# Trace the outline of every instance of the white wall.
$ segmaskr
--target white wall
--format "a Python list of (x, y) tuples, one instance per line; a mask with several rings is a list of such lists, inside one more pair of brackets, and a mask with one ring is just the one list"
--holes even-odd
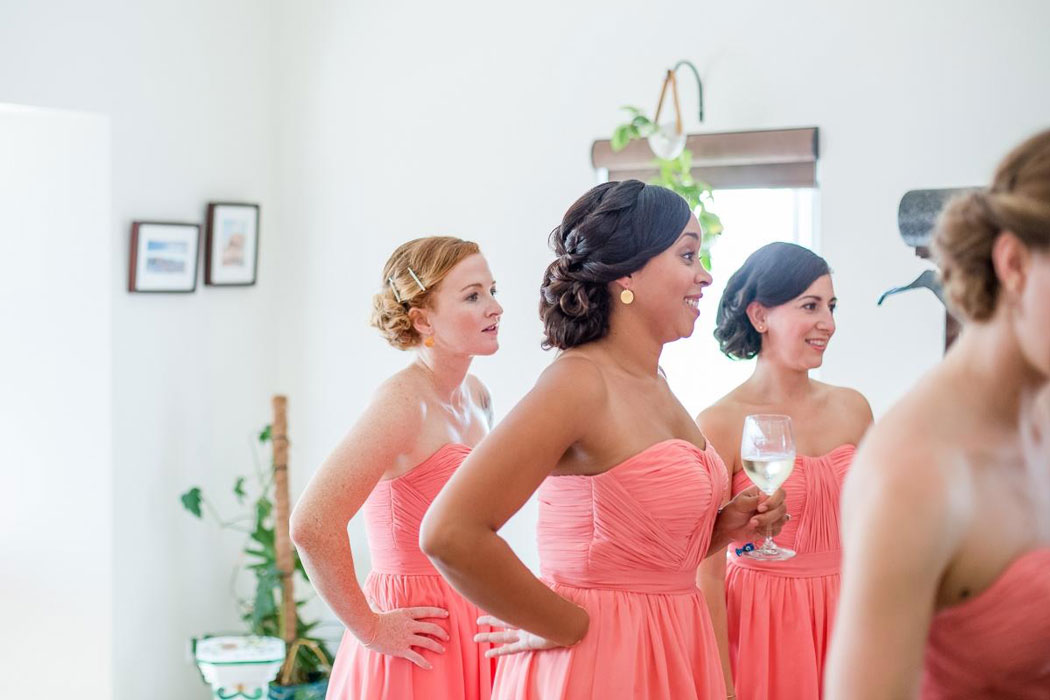
[[(3, 563), (0, 596), (7, 604), (6, 632), (0, 641), (5, 697), (76, 697), (104, 700), (112, 697), (113, 571), (110, 252), (110, 159), (108, 119), (95, 115), (0, 106), (0, 308), (5, 340), (0, 345), (0, 433), (3, 437), (0, 559)], [(56, 673), (56, 656), (63, 672)]]
[[(941, 313), (929, 296), (896, 297), (878, 310), (873, 301), (884, 288), (910, 280), (922, 266), (899, 241), (895, 219), (898, 200), (906, 189), (983, 182), (1004, 150), (1048, 121), (1050, 94), (1044, 88), (1050, 53), (1043, 36), (1050, 8), (1039, 0), (883, 3), (870, 10), (828, 0), (770, 3), (592, 0), (569, 3), (390, 3), (127, 0), (10, 2), (0, 3), (0, 101), (87, 110), (109, 116), (112, 126), (111, 302), (115, 697), (206, 697), (182, 652), (189, 635), (238, 624), (227, 594), (228, 566), (239, 545), (181, 514), (176, 496), (191, 483), (223, 495), (249, 461), (247, 435), (265, 420), (271, 392), (290, 393), (293, 481), (298, 489), (358, 413), (377, 382), (406, 361), (364, 324), (382, 263), (396, 244), (417, 234), (452, 233), (481, 241), (497, 274), (506, 311), (501, 354), (476, 363), (502, 412), (521, 396), (550, 358), (538, 349), (537, 286), (548, 257), (546, 236), (570, 202), (593, 183), (588, 146), (611, 131), (625, 102), (652, 108), (662, 70), (680, 57), (693, 59), (704, 75), (709, 130), (818, 125), (822, 132), (820, 216), (823, 251), (837, 270), (841, 328), (826, 363), (825, 379), (858, 386), (881, 413), (938, 355)], [(128, 223), (134, 218), (199, 220), (209, 199), (240, 199), (263, 204), (259, 286), (168, 297), (129, 296), (123, 291)], [(536, 563), (528, 516), (507, 531), (528, 562)], [(686, 114), (693, 112), (691, 86), (682, 80)]]
[[(241, 628), (229, 591), (230, 570), (241, 542), (185, 515), (177, 496), (191, 485), (200, 485), (225, 505), (236, 474), (250, 468), (249, 434), (269, 419), (269, 397), (276, 387), (277, 355), (270, 311), (280, 278), (279, 239), (273, 183), (270, 5), (252, 0), (101, 0), (90, 2), (47, 0), (0, 3), (0, 102), (91, 110), (108, 116), (112, 125), (112, 221), (107, 242), (112, 325), (113, 569), (114, 698), (124, 700), (151, 697), (185, 700), (209, 695), (186, 656), (186, 640), (193, 634)], [(244, 289), (202, 289), (191, 295), (130, 295), (126, 293), (127, 245), (131, 219), (201, 221), (208, 200), (250, 201), (262, 204), (259, 285)], [(47, 653), (62, 654), (69, 637), (51, 638)], [(54, 440), (66, 439), (67, 426), (54, 425)], [(56, 480), (56, 488), (71, 489), (76, 482)], [(76, 638), (74, 644), (94, 645), (96, 639)], [(76, 601), (85, 607), (95, 602), (83, 596)], [(83, 584), (84, 572), (69, 572)]]
[[(1050, 6), (1037, 0), (1002, 3), (892, 0), (871, 8), (828, 0), (776, 3), (596, 0), (568, 3), (349, 3), (315, 0), (281, 8), (278, 60), (284, 102), (280, 113), (282, 197), (299, 236), (289, 261), (286, 317), (298, 312), (298, 327), (281, 346), (283, 383), (298, 402), (299, 439), (294, 453), (300, 485), (363, 406), (374, 386), (407, 359), (385, 346), (364, 322), (383, 261), (396, 244), (413, 236), (448, 232), (481, 241), (499, 281), (506, 310), (501, 353), (476, 365), (502, 412), (524, 393), (550, 358), (538, 349), (537, 286), (548, 257), (546, 236), (570, 202), (595, 182), (588, 158), (591, 141), (609, 134), (624, 103), (654, 108), (662, 70), (681, 57), (694, 60), (705, 80), (707, 131), (818, 125), (822, 131), (819, 210), (821, 248), (835, 269), (840, 306), (839, 329), (823, 378), (862, 389), (880, 414), (939, 356), (943, 317), (934, 297), (916, 293), (873, 306), (880, 291), (909, 281), (923, 268), (897, 236), (896, 206), (906, 190), (985, 182), (998, 158), (1017, 141), (1050, 122), (1050, 93), (1045, 89), (1050, 57), (1043, 30), (1050, 25)], [(527, 517), (507, 534), (528, 561), (535, 561), (532, 526)], [(684, 110), (692, 114), (696, 99), (687, 79), (682, 80)], [(351, 528), (358, 553), (364, 556), (358, 523)]]

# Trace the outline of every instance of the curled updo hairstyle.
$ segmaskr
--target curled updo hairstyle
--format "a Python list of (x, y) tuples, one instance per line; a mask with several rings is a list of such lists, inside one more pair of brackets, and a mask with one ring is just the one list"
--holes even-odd
[(992, 261), (992, 249), (999, 234), (1004, 231), (1012, 232), (1029, 248), (1039, 250), (1050, 249), (1050, 130), (1035, 135), (1016, 148), (1000, 162), (990, 187), (962, 195), (952, 200), (941, 214), (932, 244), (933, 252), (940, 268), (943, 286), (951, 306), (971, 320), (983, 321), (992, 317), (996, 307), (1000, 286)]
[(647, 261), (670, 247), (679, 238), (691, 215), (690, 208), (684, 199), (669, 189), (632, 180), (599, 184), (579, 198), (567, 211), (561, 223), (550, 235), (550, 245), (558, 257), (545, 270), (540, 292), (540, 315), (545, 331), (544, 349), (557, 348), (566, 349), (602, 338), (609, 330), (610, 302), (609, 283), (642, 269)]
[(384, 266), (381, 291), (373, 296), (373, 307), (370, 322), (393, 347), (404, 350), (418, 345), (422, 341), (409, 316), (409, 309), (426, 307), (431, 296), (451, 269), (466, 257), (481, 252), (476, 243), (453, 237), (426, 237), (410, 241), (397, 248)]
[(753, 301), (770, 308), (786, 303), (799, 296), (817, 279), (831, 273), (827, 262), (807, 248), (791, 243), (775, 242), (762, 247), (750, 255), (742, 266), (729, 279), (718, 306), (714, 335), (723, 353), (734, 359), (751, 359), (761, 351), (761, 336), (755, 328), (747, 314), (747, 308)]

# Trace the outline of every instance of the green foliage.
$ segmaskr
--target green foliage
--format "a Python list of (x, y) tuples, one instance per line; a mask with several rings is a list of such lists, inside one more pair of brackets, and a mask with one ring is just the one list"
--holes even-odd
[[(233, 529), (247, 534), (243, 550), (247, 562), (237, 567), (252, 571), (256, 580), (251, 598), (238, 600), (242, 613), (242, 618), (250, 634), (283, 637), (282, 621), (283, 583), (277, 563), (273, 499), (274, 483), (271, 464), (269, 473), (256, 473), (257, 495), (246, 503), (249, 494), (245, 487), (248, 478), (242, 476), (237, 478), (232, 491), (238, 503), (244, 506), (245, 514), (230, 521), (223, 521), (196, 486), (180, 496), (183, 507), (197, 518), (203, 518), (202, 505), (223, 529)], [(323, 679), (326, 675), (326, 662), (305, 646), (300, 646), (289, 684), (294, 685)], [(310, 639), (318, 644), (331, 661), (332, 655), (321, 640), (310, 636), (319, 622), (304, 622), (297, 611), (307, 600), (296, 600), (296, 617), (297, 637)], [(305, 582), (309, 582), (299, 555), (293, 548), (294, 571), (298, 571)], [(271, 426), (266, 426), (257, 436), (261, 445), (271, 441)], [(240, 523), (251, 522), (250, 528), (245, 529)]]
[(180, 497), (183, 507), (198, 518), (202, 518), (201, 503), (202, 505), (202, 495), (199, 487), (193, 487)]
[[(678, 157), (673, 159), (654, 158), (654, 164), (658, 169), (658, 176), (651, 183), (671, 189), (684, 198), (698, 219), (704, 234), (701, 251), (701, 259), (706, 269), (711, 270), (711, 248), (723, 230), (721, 220), (710, 208), (713, 203), (712, 189), (710, 185), (692, 176), (692, 152), (685, 148)], [(615, 128), (610, 140), (613, 151), (620, 151), (632, 141), (647, 138), (657, 130), (657, 125), (637, 107), (627, 106), (622, 108), (629, 114), (629, 120)]]

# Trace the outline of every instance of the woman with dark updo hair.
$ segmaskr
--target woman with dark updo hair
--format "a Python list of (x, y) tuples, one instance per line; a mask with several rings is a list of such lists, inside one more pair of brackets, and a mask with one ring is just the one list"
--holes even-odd
[[(781, 527), (784, 515), (781, 492), (767, 499), (752, 488), (729, 501), (725, 466), (669, 389), (657, 366), (664, 344), (692, 334), (703, 290), (712, 280), (699, 261), (702, 230), (685, 201), (669, 190), (635, 181), (600, 184), (572, 205), (550, 239), (557, 256), (544, 273), (539, 306), (548, 346), (561, 350), (530, 392), (472, 454), (435, 501), (423, 524), (422, 546), (452, 585), (491, 615), (482, 621), (504, 629), (479, 635), (479, 640), (503, 645), (488, 653), (500, 657), (493, 698), (680, 700), (722, 698), (726, 694), (708, 609), (695, 580), (700, 561), (732, 541)], [(498, 535), (498, 529), (538, 490), (540, 510), (538, 532), (542, 579), (535, 578)]]
[(857, 455), (844, 494), (844, 559), (840, 605), (827, 676), (828, 698), (841, 700), (921, 697), (925, 699), (1050, 699), (1050, 417), (1046, 412), (1050, 352), (1050, 131), (1044, 131), (1020, 145), (1000, 163), (990, 186), (952, 200), (941, 216), (932, 245), (950, 305), (964, 319), (963, 330), (943, 360), (877, 423)]
[(824, 354), (836, 329), (834, 311), (837, 303), (828, 264), (812, 251), (791, 243), (771, 243), (754, 252), (728, 282), (719, 304), (714, 334), (724, 354), (736, 359), (758, 358), (750, 378), (697, 416), (697, 423), (730, 468), (733, 493), (750, 487), (739, 452), (745, 416), (753, 414), (777, 414), (791, 416), (797, 448), (795, 467), (783, 486), (789, 521), (776, 540), (796, 553), (789, 560), (771, 561), (753, 558), (746, 541), (732, 542), (727, 556), (712, 556), (701, 567), (701, 586), (710, 604), (730, 696), (741, 699), (818, 700), (839, 589), (839, 495), (857, 445), (873, 419), (866, 399), (854, 390), (832, 386), (812, 379), (808, 373), (822, 365)]

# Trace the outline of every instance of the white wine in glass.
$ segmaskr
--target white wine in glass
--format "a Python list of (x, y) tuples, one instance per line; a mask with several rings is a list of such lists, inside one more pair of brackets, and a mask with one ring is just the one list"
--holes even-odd
[[(746, 416), (741, 441), (741, 458), (746, 475), (765, 494), (772, 496), (789, 477), (795, 465), (796, 451), (791, 419), (786, 415), (763, 414)], [(739, 554), (746, 557), (767, 561), (781, 561), (795, 556), (795, 552), (778, 546), (771, 536), (767, 535), (762, 547)]]

